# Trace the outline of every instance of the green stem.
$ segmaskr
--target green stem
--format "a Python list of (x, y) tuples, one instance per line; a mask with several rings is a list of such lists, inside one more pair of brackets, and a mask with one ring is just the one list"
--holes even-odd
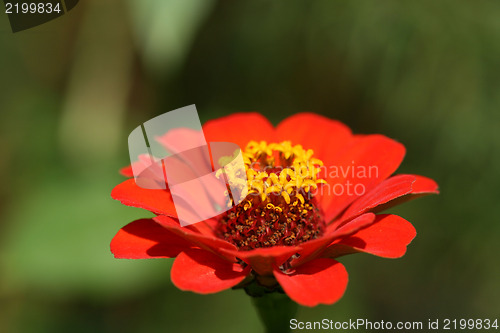
[(265, 327), (265, 333), (285, 333), (290, 332), (290, 319), (294, 318), (297, 311), (297, 304), (290, 299), (287, 295), (277, 292), (264, 294), (263, 296), (252, 297), (252, 301), (258, 312), (260, 318)]

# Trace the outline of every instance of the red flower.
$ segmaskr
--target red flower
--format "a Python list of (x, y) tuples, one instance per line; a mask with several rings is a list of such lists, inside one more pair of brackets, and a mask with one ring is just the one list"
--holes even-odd
[[(203, 128), (207, 142), (224, 141), (237, 143), (244, 153), (249, 178), (259, 179), (254, 187), (265, 186), (258, 195), (250, 196), (238, 206), (214, 218), (182, 228), (176, 218), (176, 211), (168, 190), (149, 190), (138, 187), (132, 178), (113, 188), (112, 197), (126, 205), (143, 208), (158, 215), (153, 218), (134, 221), (120, 230), (111, 242), (111, 250), (116, 258), (140, 259), (145, 258), (176, 258), (171, 271), (171, 279), (178, 288), (204, 294), (217, 292), (236, 286), (249, 286), (253, 282), (270, 290), (281, 289), (294, 301), (303, 305), (332, 304), (341, 298), (346, 288), (348, 277), (346, 270), (335, 258), (351, 253), (364, 252), (387, 258), (400, 258), (416, 234), (414, 227), (407, 220), (395, 215), (376, 215), (375, 213), (399, 203), (424, 195), (438, 192), (436, 183), (431, 179), (414, 175), (393, 175), (406, 153), (403, 145), (382, 135), (354, 135), (344, 124), (314, 114), (302, 113), (287, 118), (275, 128), (261, 114), (238, 114), (207, 122)], [(305, 165), (305, 170), (291, 182), (292, 176), (284, 174), (278, 165), (286, 167)], [(122, 173), (132, 177), (130, 168), (125, 168)], [(260, 165), (259, 169), (251, 166), (256, 160)]]

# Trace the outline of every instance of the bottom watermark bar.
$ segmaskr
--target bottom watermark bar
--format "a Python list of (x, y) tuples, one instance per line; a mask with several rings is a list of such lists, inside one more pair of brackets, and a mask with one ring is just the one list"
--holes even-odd
[(371, 330), (389, 330), (393, 329), (422, 330), (424, 327), (424, 323), (420, 321), (410, 322), (399, 322), (395, 323), (388, 321), (380, 320), (382, 321), (372, 321), (365, 319), (350, 319), (347, 321), (335, 321), (326, 318), (320, 321), (299, 321), (296, 319), (290, 319), (290, 329), (295, 330), (301, 330), (305, 329), (310, 330), (356, 330), (360, 329)]
[(373, 321), (366, 319), (351, 319), (344, 321), (336, 321), (325, 318), (320, 321), (300, 321), (296, 319), (290, 319), (289, 326), (291, 330), (379, 330), (439, 330), (490, 330), (494, 331), (499, 330), (498, 319), (429, 319), (426, 321), (400, 321), (396, 322), (380, 320), (381, 321)]

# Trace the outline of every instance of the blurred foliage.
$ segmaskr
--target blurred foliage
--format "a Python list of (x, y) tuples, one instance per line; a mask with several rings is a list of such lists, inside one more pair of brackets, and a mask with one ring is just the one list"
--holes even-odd
[(500, 225), (495, 209), (500, 193), (500, 154), (500, 75), (500, 1), (283, 1), (258, 0), (252, 1), (88, 1), (83, 1), (65, 16), (36, 28), (12, 35), (6, 15), (0, 15), (0, 272), (0, 332), (16, 332), (254, 332), (262, 329), (248, 297), (238, 290), (205, 297), (175, 290), (168, 277), (170, 260), (130, 261), (113, 260), (108, 248), (112, 236), (123, 224), (150, 213), (113, 202), (108, 193), (122, 179), (116, 171), (127, 163), (127, 134), (140, 123), (154, 116), (185, 105), (196, 104), (203, 121), (238, 111), (258, 110), (275, 123), (293, 113), (308, 110), (343, 121), (358, 133), (382, 133), (403, 142), (408, 154), (399, 171), (426, 175), (439, 181), (441, 195), (412, 202), (393, 210), (414, 223), (419, 234), (402, 260), (385, 260), (362, 254), (341, 258), (351, 277), (345, 297), (336, 305), (299, 309), (299, 320), (366, 318), (373, 320), (424, 320), (428, 318), (493, 318), (500, 308), (500, 267), (498, 263)]

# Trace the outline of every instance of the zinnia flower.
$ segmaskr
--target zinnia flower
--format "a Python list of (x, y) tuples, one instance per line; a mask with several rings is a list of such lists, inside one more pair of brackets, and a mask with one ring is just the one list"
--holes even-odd
[[(334, 303), (342, 297), (348, 283), (348, 275), (344, 266), (335, 259), (351, 253), (363, 252), (386, 258), (397, 258), (404, 255), (407, 246), (416, 235), (414, 227), (402, 217), (390, 214), (375, 214), (394, 205), (424, 195), (438, 192), (436, 183), (431, 179), (415, 175), (393, 175), (406, 153), (403, 145), (382, 135), (353, 135), (348, 127), (339, 122), (312, 113), (302, 113), (287, 118), (274, 128), (267, 119), (257, 113), (241, 113), (207, 122), (202, 129), (208, 142), (223, 141), (237, 143), (242, 149), (250, 192), (244, 201), (226, 212), (208, 220), (185, 227), (180, 226), (169, 190), (144, 189), (136, 185), (134, 179), (128, 179), (112, 189), (112, 197), (126, 205), (143, 208), (157, 214), (154, 218), (137, 220), (120, 229), (111, 242), (111, 250), (116, 258), (140, 259), (147, 258), (176, 258), (171, 269), (171, 281), (180, 289), (205, 294), (218, 292), (233, 287), (243, 287), (250, 293), (257, 288), (267, 291), (284, 291), (293, 301), (306, 306)], [(121, 170), (124, 175), (131, 177), (131, 167)]]

